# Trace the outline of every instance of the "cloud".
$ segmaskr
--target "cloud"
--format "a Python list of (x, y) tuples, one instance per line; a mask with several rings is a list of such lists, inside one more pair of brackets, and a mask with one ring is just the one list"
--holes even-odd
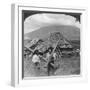
[(51, 14), (44, 13), (40, 14), (37, 14), (27, 17), (24, 22), (24, 34), (28, 33), (35, 30), (39, 29), (39, 28), (51, 25), (63, 25), (74, 26), (78, 28), (80, 28), (80, 22), (76, 20), (76, 18), (72, 16), (63, 14)]

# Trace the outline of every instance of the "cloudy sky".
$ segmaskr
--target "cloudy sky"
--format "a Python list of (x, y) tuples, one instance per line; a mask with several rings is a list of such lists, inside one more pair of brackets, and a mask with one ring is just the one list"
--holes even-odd
[(61, 25), (74, 26), (78, 28), (80, 28), (80, 23), (78, 19), (77, 21), (77, 18), (73, 16), (65, 14), (57, 14), (43, 13), (39, 13), (37, 14), (31, 15), (25, 19), (24, 24), (24, 34), (28, 33), (43, 27), (53, 25)]

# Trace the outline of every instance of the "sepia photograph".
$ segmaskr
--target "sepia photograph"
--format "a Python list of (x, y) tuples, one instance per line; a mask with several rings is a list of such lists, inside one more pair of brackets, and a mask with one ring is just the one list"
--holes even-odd
[(23, 74), (23, 78), (26, 77), (40, 77), (59, 76), (63, 76), (76, 75), (80, 75), (81, 72), (80, 67), (80, 32), (81, 18), (81, 13), (65, 12), (54, 12), (50, 11), (26, 10), (22, 10), (22, 20), (23, 38)]

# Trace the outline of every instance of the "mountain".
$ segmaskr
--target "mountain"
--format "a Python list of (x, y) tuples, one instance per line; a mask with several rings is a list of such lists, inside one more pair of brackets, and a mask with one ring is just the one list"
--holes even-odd
[(30, 39), (39, 38), (45, 39), (46, 38), (49, 36), (49, 33), (58, 32), (60, 32), (63, 36), (69, 40), (80, 40), (80, 29), (74, 26), (70, 26), (58, 25), (55, 25), (51, 26), (43, 27), (32, 32), (31, 32), (24, 35), (30, 38)]
[(24, 41), (24, 45), (28, 45), (26, 44), (31, 43), (31, 40), (29, 39), (25, 39)]

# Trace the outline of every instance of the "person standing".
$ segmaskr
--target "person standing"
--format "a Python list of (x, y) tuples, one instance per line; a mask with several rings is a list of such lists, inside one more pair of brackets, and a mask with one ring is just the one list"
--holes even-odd
[(40, 63), (39, 53), (38, 50), (35, 50), (32, 57), (32, 61), (37, 68)]
[(54, 59), (55, 58), (51, 57), (49, 62), (48, 63), (47, 68), (48, 72), (48, 76), (53, 75), (54, 75), (55, 68), (54, 67)]
[(46, 59), (48, 63), (49, 61), (51, 56), (52, 50), (51, 48), (48, 48), (46, 55)]

